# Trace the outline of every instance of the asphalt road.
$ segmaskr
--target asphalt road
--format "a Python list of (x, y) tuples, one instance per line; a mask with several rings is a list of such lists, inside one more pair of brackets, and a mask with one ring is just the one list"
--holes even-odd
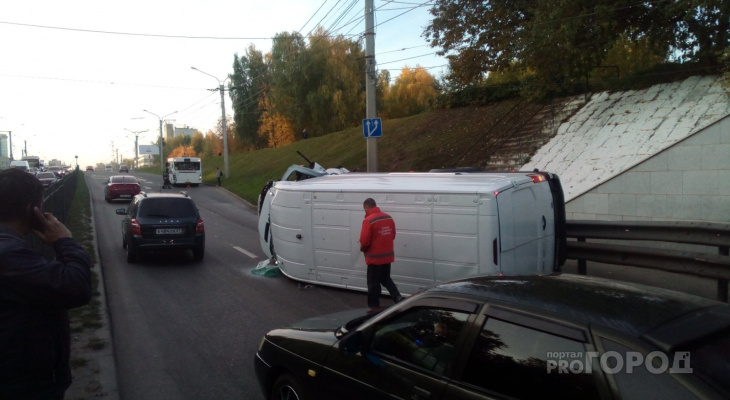
[[(262, 399), (253, 368), (253, 358), (263, 335), (269, 330), (311, 316), (366, 306), (365, 293), (314, 286), (307, 288), (285, 277), (269, 278), (250, 273), (264, 257), (259, 245), (256, 209), (225, 190), (209, 186), (163, 189), (168, 192), (188, 191), (200, 210), (206, 228), (206, 252), (203, 262), (192, 262), (192, 253), (149, 255), (136, 264), (128, 264), (122, 246), (120, 216), (115, 214), (115, 209), (128, 207), (128, 202), (105, 203), (103, 187), (111, 173), (98, 171), (85, 174), (92, 196), (101, 266), (104, 278), (116, 357), (119, 392), (122, 399), (144, 400), (223, 399)], [(133, 173), (140, 180), (144, 191), (160, 192), (161, 176)]]

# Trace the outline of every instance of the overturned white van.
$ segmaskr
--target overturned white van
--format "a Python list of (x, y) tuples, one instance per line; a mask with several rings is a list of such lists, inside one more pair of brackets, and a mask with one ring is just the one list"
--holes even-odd
[(291, 173), (307, 180), (271, 182), (262, 192), (259, 201), (259, 227), (262, 249), (287, 277), (303, 282), (366, 291), (366, 266), (358, 243), (364, 212), (361, 204), (368, 197), (373, 198), (381, 209), (392, 216), (396, 224), (395, 255), (391, 275), (402, 293), (411, 294), (440, 282), (477, 275), (509, 275), (548, 274), (558, 270), (565, 260), (565, 208), (562, 188), (556, 175), (542, 172), (486, 173), (351, 173), (332, 175), (317, 165), (314, 169), (294, 166), (287, 171), (284, 180)]

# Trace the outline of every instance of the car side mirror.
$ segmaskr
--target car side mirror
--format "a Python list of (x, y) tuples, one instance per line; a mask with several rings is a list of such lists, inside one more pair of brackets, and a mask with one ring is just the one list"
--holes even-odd
[(339, 349), (340, 353), (344, 356), (349, 356), (354, 355), (364, 350), (364, 343), (365, 345), (364, 335), (362, 331), (355, 331), (345, 337), (340, 341), (339, 345)]
[(115, 211), (117, 215), (127, 215), (126, 209), (124, 208), (119, 208), (121, 209), (116, 209)]

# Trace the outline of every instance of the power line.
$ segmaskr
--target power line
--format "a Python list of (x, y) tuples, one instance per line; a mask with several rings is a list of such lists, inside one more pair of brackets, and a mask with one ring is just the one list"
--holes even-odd
[(305, 23), (297, 32), (300, 33), (304, 28), (320, 10), (327, 2), (329, 0), (325, 0), (309, 19)]
[[(116, 35), (142, 37), (152, 37), (172, 39), (191, 39), (214, 40), (276, 40), (281, 38), (273, 37), (229, 37), (207, 36), (174, 35), (164, 34), (139, 33), (129, 32), (108, 31), (87, 29), (52, 26), (4, 21), (0, 21), (0, 24), (34, 28), (68, 31), (99, 34)], [(305, 37), (309, 37), (308, 33)]]

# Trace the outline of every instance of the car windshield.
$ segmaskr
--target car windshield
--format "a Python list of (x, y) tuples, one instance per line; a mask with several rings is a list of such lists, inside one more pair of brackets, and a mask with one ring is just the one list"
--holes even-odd
[(51, 172), (41, 172), (36, 175), (39, 179), (46, 178), (55, 178), (55, 175)]
[(152, 198), (144, 201), (140, 205), (139, 217), (150, 217), (173, 218), (183, 218), (197, 215), (197, 211), (193, 204), (189, 199), (181, 198)]

